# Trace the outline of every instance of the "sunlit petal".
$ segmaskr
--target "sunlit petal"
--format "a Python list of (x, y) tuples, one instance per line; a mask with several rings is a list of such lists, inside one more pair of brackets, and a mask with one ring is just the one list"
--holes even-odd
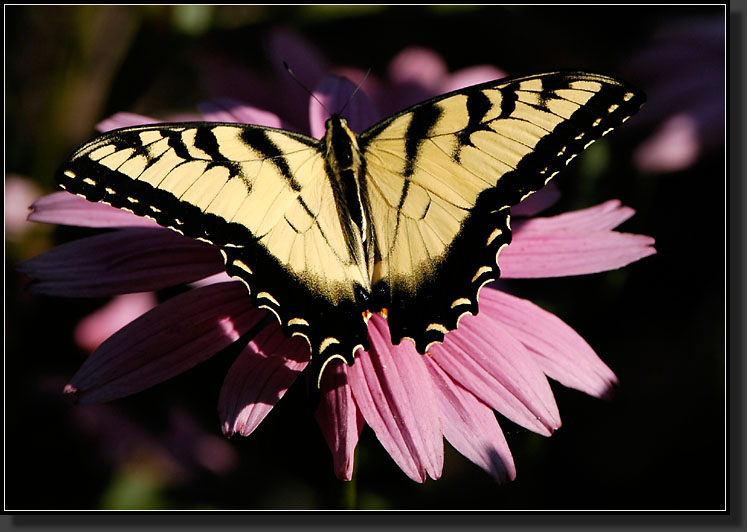
[(406, 341), (397, 346), (392, 346), (385, 320), (375, 315), (369, 323), (369, 336), (371, 343), (371, 352), (359, 351), (355, 364), (348, 370), (349, 382), (353, 392), (353, 396), (365, 419), (394, 460), (413, 481), (424, 482), (426, 474), (435, 479), (440, 477), (443, 463), (443, 444), (440, 415), (431, 379), (424, 362), (411, 343)]
[(127, 127), (158, 123), (164, 121), (155, 118), (128, 112), (119, 112), (103, 120), (96, 125), (96, 129), (102, 132), (106, 132), (117, 129)]
[(497, 80), (506, 77), (506, 72), (491, 65), (477, 65), (459, 70), (450, 75), (446, 80), (439, 85), (439, 92), (445, 93), (486, 82)]
[(152, 220), (102, 203), (95, 203), (65, 191), (60, 191), (39, 198), (31, 206), (31, 211), (27, 217), (30, 221), (54, 224), (100, 228), (123, 227), (161, 227)]
[(526, 348), (507, 331), (498, 320), (487, 312), (481, 311), (478, 316), (467, 315), (461, 319), (459, 327), (447, 335), (443, 344), (431, 346), (430, 354), (452, 379), (473, 394), (480, 400), (516, 423), (543, 435), (549, 435), (561, 425), (558, 409), (547, 379)]
[(589, 274), (617, 269), (655, 253), (654, 240), (648, 236), (608, 231), (589, 233), (551, 233), (545, 234), (529, 233), (517, 235), (513, 242), (500, 253), (501, 278), (542, 278)]
[(607, 396), (618, 380), (613, 372), (603, 363), (584, 339), (556, 316), (530, 302), (491, 288), (484, 288), (481, 293), (481, 310), (495, 316), (530, 352), (544, 373), (567, 387), (578, 389), (590, 395), (601, 397)]
[(353, 398), (351, 388), (348, 384), (348, 365), (340, 363), (334, 364), (326, 371), (322, 381), (322, 394), (321, 403), (315, 414), (320, 427), (333, 455), (335, 474), (342, 480), (352, 480), (354, 466), (354, 452), (362, 429), (365, 424), (364, 419)]
[(504, 435), (491, 408), (478, 400), (473, 395), (457, 384), (431, 359), (426, 357), (426, 363), (437, 391), (437, 397), (442, 418), (444, 435), (457, 451), (485, 470), (499, 482), (505, 482), (514, 478), (516, 474), (512, 456)]
[(224, 434), (229, 435), (238, 433), (244, 436), (251, 434), (293, 383), (309, 362), (309, 353), (308, 344), (301, 338), (285, 336), (277, 322), (267, 327), (252, 340), (237, 358), (227, 374), (220, 393), (219, 402), (219, 411)]
[(616, 269), (655, 253), (654, 240), (649, 236), (617, 232), (611, 230), (634, 214), (633, 208), (621, 206), (619, 201), (611, 200), (597, 206), (551, 217), (517, 221), (514, 225), (512, 243), (501, 251), (499, 261), (502, 278), (525, 278), (554, 277), (595, 273)]

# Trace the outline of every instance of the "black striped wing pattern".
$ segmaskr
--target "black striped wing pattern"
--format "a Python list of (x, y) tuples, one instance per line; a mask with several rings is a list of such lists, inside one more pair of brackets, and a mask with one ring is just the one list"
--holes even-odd
[(587, 146), (632, 116), (645, 103), (645, 94), (613, 78), (585, 72), (557, 72), (492, 82), (460, 90), (419, 104), (377, 124), (359, 137), (366, 164), (367, 189), (371, 216), (376, 233), (376, 258), (372, 284), (375, 298), (388, 306), (389, 327), (395, 343), (404, 337), (412, 338), (421, 353), (433, 342), (442, 342), (445, 333), (456, 328), (459, 318), (466, 313), (477, 314), (479, 288), (500, 276), (496, 257), (502, 247), (510, 243), (509, 208), (542, 187)]
[(351, 360), (355, 349), (366, 342), (366, 325), (358, 301), (369, 282), (359, 260), (352, 256), (343, 238), (344, 231), (318, 140), (285, 131), (226, 123), (177, 123), (130, 127), (110, 132), (81, 147), (56, 175), (61, 186), (92, 201), (100, 201), (153, 219), (161, 225), (220, 247), (228, 274), (245, 282), (254, 303), (273, 312), (288, 333), (305, 336), (317, 354), (331, 346)]
[(491, 82), (450, 93), (416, 105), (378, 123), (358, 136), (360, 199), (368, 226), (351, 246), (349, 214), (335, 187), (324, 142), (288, 131), (227, 123), (160, 124), (127, 128), (106, 133), (79, 148), (56, 174), (59, 184), (70, 192), (151, 218), (162, 225), (221, 248), (228, 273), (246, 283), (253, 303), (272, 310), (287, 333), (302, 335), (310, 342), (314, 369), (319, 375), (328, 361), (340, 357), (352, 365), (357, 348), (368, 348), (366, 313), (385, 311), (394, 343), (410, 337), (421, 353), (455, 327), (464, 313), (477, 314), (479, 288), (500, 275), (496, 259), (501, 248), (510, 243), (509, 208), (545, 184), (589, 144), (628, 119), (646, 100), (641, 92), (613, 78), (581, 72), (557, 72)]

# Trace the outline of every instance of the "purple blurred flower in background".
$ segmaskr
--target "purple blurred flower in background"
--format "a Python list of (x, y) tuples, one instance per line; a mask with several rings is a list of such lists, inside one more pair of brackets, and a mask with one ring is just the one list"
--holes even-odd
[[(333, 455), (336, 475), (343, 480), (352, 478), (355, 446), (366, 423), (406, 475), (417, 482), (442, 475), (444, 437), (461, 453), (501, 482), (515, 478), (513, 459), (493, 410), (536, 433), (548, 436), (562, 424), (547, 377), (599, 398), (608, 395), (617, 378), (581, 337), (557, 317), (529, 302), (488, 286), (480, 294), (480, 315), (463, 317), (459, 328), (423, 357), (408, 340), (392, 346), (385, 318), (375, 315), (369, 322), (370, 351), (359, 351), (354, 366), (339, 364), (324, 374), (317, 420)], [(21, 265), (20, 269), (36, 279), (33, 289), (48, 294), (68, 296), (100, 296), (152, 291), (179, 284), (193, 283), (193, 288), (154, 307), (105, 340), (72, 378), (66, 389), (82, 402), (106, 401), (141, 391), (185, 371), (234, 342), (262, 321), (268, 312), (253, 307), (243, 284), (226, 277), (218, 249), (159, 227), (148, 220), (61, 192), (36, 201), (30, 220), (113, 229), (117, 230), (63, 245)], [(556, 200), (557, 190), (549, 188), (514, 208), (514, 242), (501, 253), (502, 278), (539, 278), (593, 273), (618, 268), (654, 253), (652, 238), (612, 231), (634, 213), (616, 201), (552, 217), (531, 217)], [(218, 401), (223, 433), (250, 435), (310, 362), (308, 344), (299, 338), (286, 338), (275, 321), (261, 330), (240, 353), (226, 376)], [(351, 126), (359, 132), (385, 114), (441, 92), (503, 76), (493, 67), (477, 67), (450, 74), (439, 57), (428, 50), (410, 48), (392, 60), (387, 81), (369, 77), (346, 109)], [(305, 94), (285, 71), (279, 76), (272, 110), (246, 105), (234, 98), (217, 100), (202, 106), (203, 119), (251, 123), (306, 131), (318, 138), (324, 131), (325, 108)], [(352, 80), (321, 76), (328, 67), (313, 49), (286, 32), (272, 39), (274, 54), (288, 61), (300, 80), (309, 85), (327, 109), (340, 109), (348, 101), (363, 73), (346, 69)], [(141, 123), (148, 118), (120, 114), (105, 122), (103, 128)], [(273, 85), (263, 81), (255, 101), (262, 101)]]
[(23, 236), (32, 226), (27, 220), (28, 212), (28, 206), (39, 196), (40, 192), (37, 186), (28, 178), (18, 175), (7, 175), (5, 179), (5, 201), (4, 205), (5, 209), (5, 236), (7, 240), (12, 241), (20, 240)]
[(646, 89), (648, 102), (636, 120), (636, 127), (657, 125), (654, 133), (638, 147), (634, 155), (634, 161), (640, 170), (665, 173), (683, 170), (690, 167), (705, 154), (723, 145), (725, 137), (725, 23), (724, 17), (683, 20), (663, 26), (655, 33), (653, 42), (631, 60), (626, 74)]

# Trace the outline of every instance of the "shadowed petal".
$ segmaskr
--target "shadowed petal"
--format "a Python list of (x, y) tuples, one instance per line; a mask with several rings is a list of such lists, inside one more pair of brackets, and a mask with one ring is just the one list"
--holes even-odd
[(440, 415), (431, 379), (421, 355), (417, 353), (412, 343), (406, 340), (397, 346), (392, 346), (386, 320), (375, 314), (369, 322), (369, 337), (371, 344), (371, 352), (360, 350), (353, 366), (348, 369), (348, 377), (355, 401), (367, 422), (375, 432), (379, 440), (402, 470), (414, 481), (423, 482), (427, 474), (435, 479), (440, 478), (443, 462), (443, 444)]
[[(273, 96), (276, 101), (279, 94), (285, 111), (281, 115), (298, 121), (303, 131), (309, 131), (308, 125), (305, 121), (308, 116), (308, 94), (302, 86), (311, 89), (317, 85), (329, 69), (326, 61), (322, 54), (300, 35), (292, 30), (283, 29), (273, 32), (268, 40), (267, 45), (270, 56), (269, 64), (277, 72), (275, 77), (277, 82)], [(284, 62), (288, 64), (293, 73), (292, 77), (285, 69)]]
[(17, 265), (17, 269), (36, 279), (29, 287), (33, 292), (59, 296), (96, 297), (127, 293), (151, 291), (197, 280), (219, 272), (223, 269), (223, 262), (217, 248), (195, 240), (183, 237), (172, 231), (164, 229), (131, 228), (112, 232), (71, 242), (52, 249), (34, 258)]
[(250, 305), (245, 286), (239, 282), (230, 282), (195, 289), (168, 300), (129, 324), (105, 341), (85, 362), (66, 387), (64, 392), (73, 394), (82, 402), (98, 402), (111, 400), (141, 391), (170, 378), (209, 358), (238, 339), (262, 318), (266, 312)]
[(32, 211), (28, 216), (28, 221), (65, 225), (100, 228), (123, 227), (160, 227), (154, 221), (102, 203), (95, 203), (65, 191), (60, 191), (42, 197), (36, 200), (31, 206)]
[(194, 57), (194, 65), (199, 71), (202, 92), (212, 97), (226, 97), (252, 103), (263, 108), (268, 109), (273, 98), (277, 100), (277, 90), (273, 90), (271, 79), (265, 74), (256, 73), (248, 70), (242, 65), (234, 62), (221, 54), (202, 53)]
[(482, 309), (478, 316), (465, 315), (460, 321), (458, 328), (447, 335), (443, 344), (431, 346), (430, 351), (433, 358), (454, 381), (476, 396), (480, 400), (516, 423), (540, 434), (548, 436), (561, 425), (558, 409), (550, 387), (544, 374), (524, 346), (505, 329), (495, 316)]
[(302, 91), (297, 82), (292, 79), (283, 66), (283, 62), (287, 62), (298, 79), (308, 87), (315, 86), (329, 69), (326, 59), (312, 44), (292, 29), (280, 29), (273, 32), (267, 41), (267, 45), (271, 58), (271, 64), (275, 69), (282, 84), (288, 84)]
[(309, 359), (308, 345), (303, 339), (296, 337), (286, 338), (277, 322), (273, 322), (262, 330), (247, 346), (237, 358), (227, 374), (220, 392), (219, 409), (223, 433), (229, 436), (237, 432), (244, 436), (250, 435), (274, 406), (282, 397), (308, 363)]
[(514, 232), (522, 222), (518, 222), (514, 221), (513, 217), (532, 216), (548, 208), (557, 202), (561, 194), (555, 182), (550, 182), (540, 190), (525, 199), (517, 205), (511, 207), (510, 211), (512, 218), (511, 220)]
[(487, 287), (480, 292), (481, 310), (497, 317), (510, 333), (529, 349), (544, 373), (565, 386), (579, 390), (596, 397), (606, 397), (617, 380), (616, 376), (599, 358), (585, 340), (559, 318), (530, 302)]
[(352, 480), (354, 465), (354, 452), (362, 429), (365, 424), (364, 418), (354, 401), (347, 377), (348, 365), (340, 363), (332, 365), (325, 371), (322, 382), (322, 397), (320, 406), (316, 411), (316, 418), (333, 455), (335, 473), (340, 480)]
[(516, 474), (513, 459), (504, 435), (491, 408), (478, 400), (473, 395), (454, 383), (433, 359), (426, 356), (425, 360), (437, 391), (437, 397), (442, 417), (444, 435), (454, 448), (470, 460), (485, 470), (499, 482), (506, 482), (514, 479)]

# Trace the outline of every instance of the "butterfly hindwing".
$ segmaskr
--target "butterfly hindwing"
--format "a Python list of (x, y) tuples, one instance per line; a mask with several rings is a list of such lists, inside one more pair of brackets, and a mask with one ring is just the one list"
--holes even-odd
[(359, 258), (351, 255), (351, 245), (343, 239), (345, 218), (334, 207), (338, 202), (328, 178), (317, 140), (280, 130), (233, 124), (189, 123), (131, 127), (105, 134), (79, 149), (58, 172), (58, 182), (70, 192), (148, 217), (187, 236), (219, 246), (225, 258), (227, 273), (244, 281), (255, 303), (274, 312), (288, 333), (306, 336), (316, 354), (315, 365), (336, 354), (351, 363), (355, 349), (366, 344), (366, 326), (357, 301), (367, 280)]
[(457, 326), (461, 314), (476, 314), (479, 289), (486, 283), (499, 277), (497, 254), (510, 241), (509, 208), (543, 186), (584, 148), (635, 113), (644, 102), (644, 95), (609, 77), (579, 72), (558, 72), (488, 83), (464, 89), (422, 103), (386, 119), (360, 135), (360, 144), (365, 162), (365, 186), (375, 237), (375, 259), (373, 269), (373, 298), (388, 311), (389, 326), (395, 343), (406, 337), (413, 339), (420, 353)]

